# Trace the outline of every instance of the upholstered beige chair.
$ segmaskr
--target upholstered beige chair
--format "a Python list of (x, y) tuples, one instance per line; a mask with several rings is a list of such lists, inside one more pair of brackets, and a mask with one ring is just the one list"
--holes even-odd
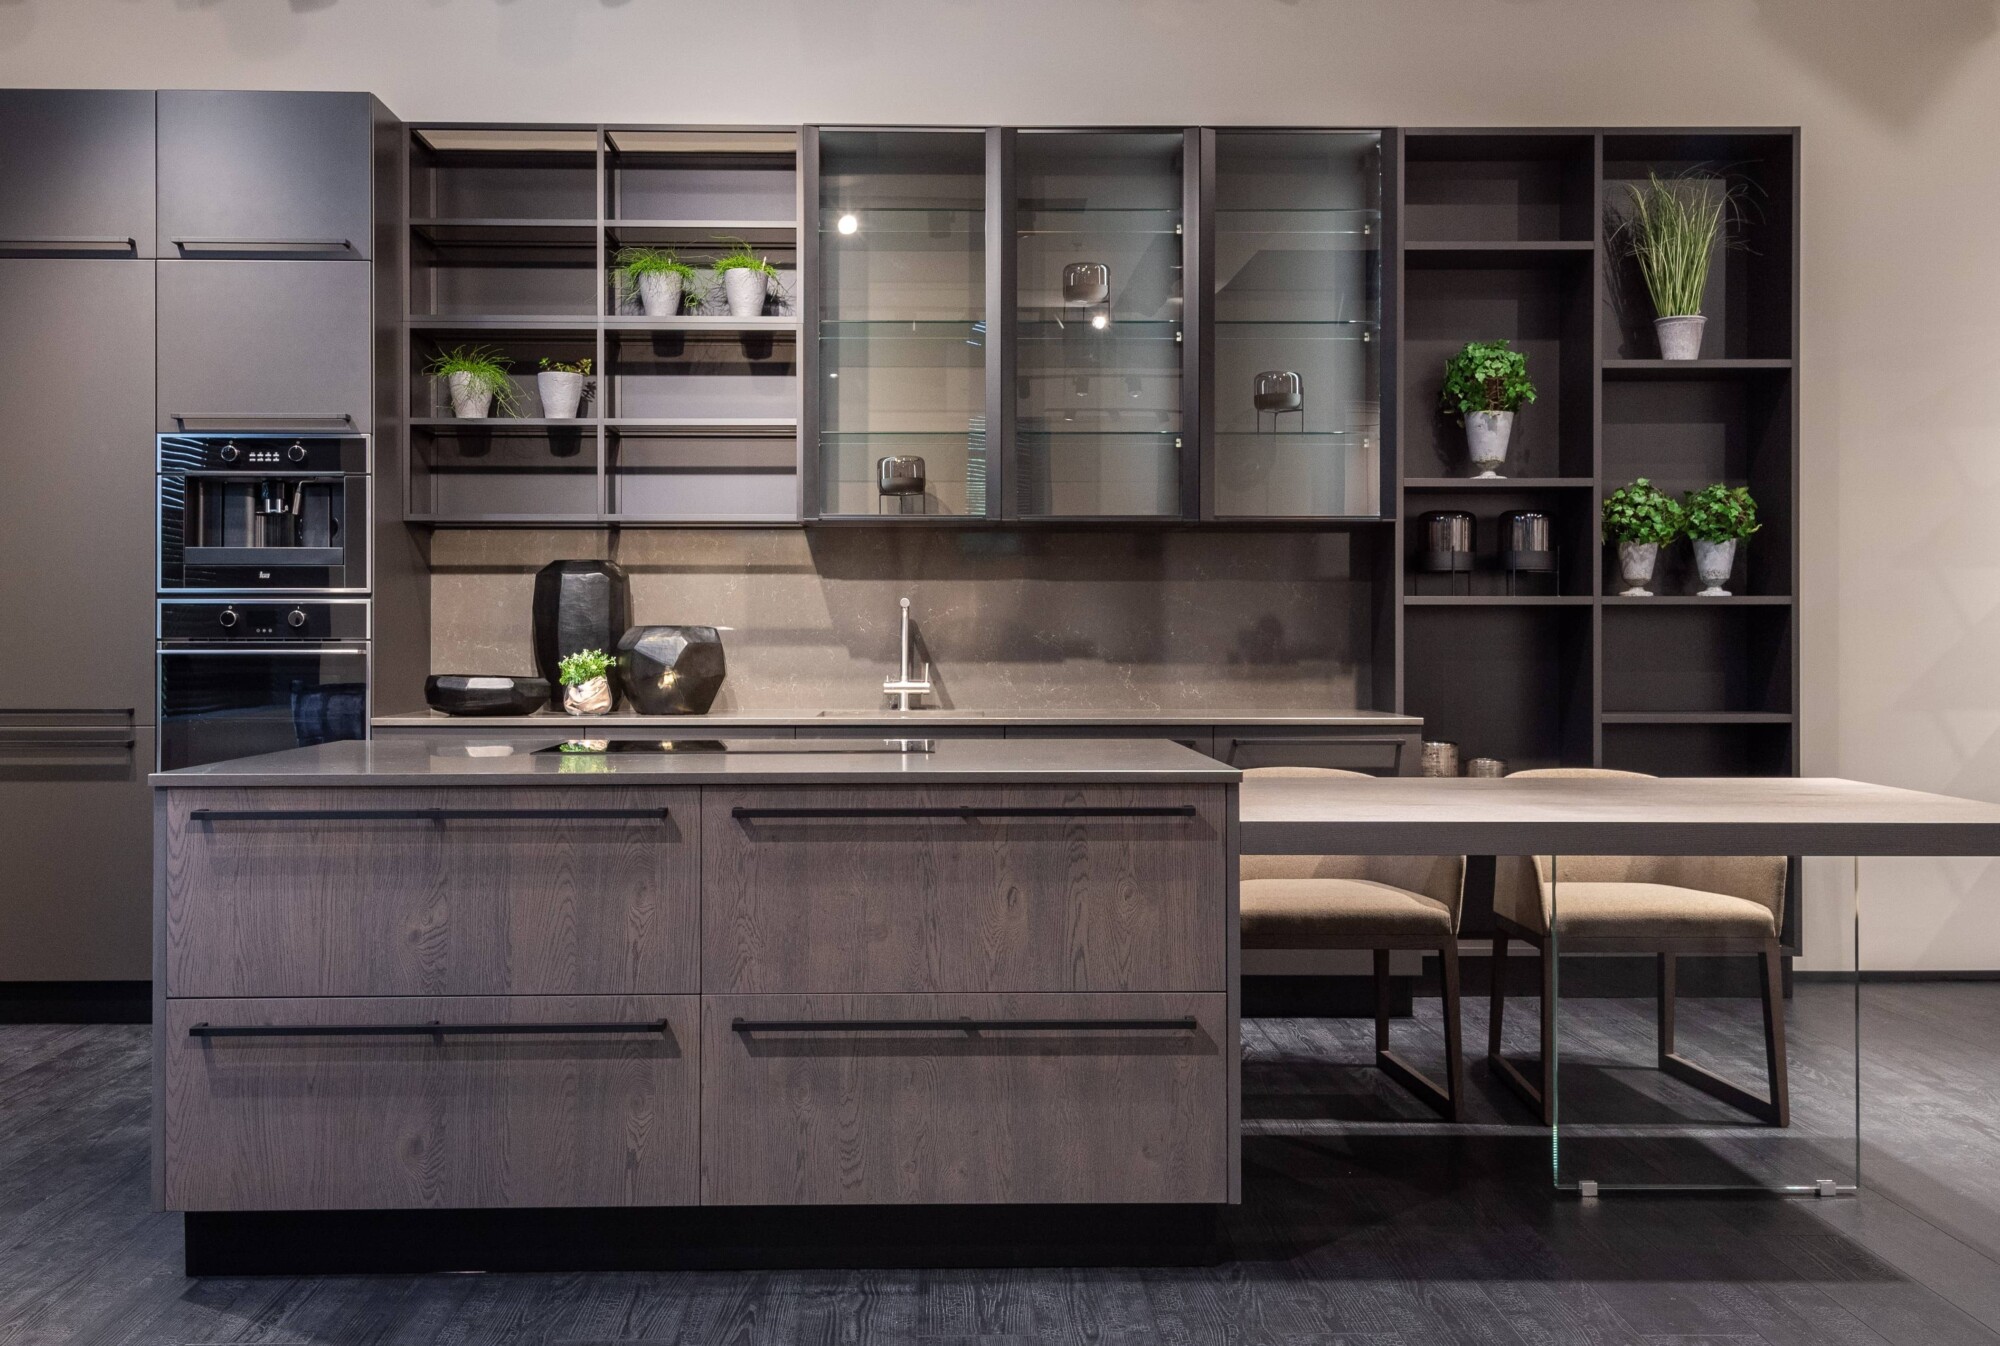
[[(1244, 855), (1241, 862), (1241, 944), (1246, 949), (1372, 950), (1376, 997), (1376, 1065), (1449, 1121), (1461, 1119), (1463, 1088), (1457, 937), (1465, 867), (1464, 857), (1401, 857)], [(1389, 1049), (1390, 951), (1399, 949), (1433, 950), (1440, 955), (1447, 1081), (1440, 1087)], [(1355, 777), (1363, 773), (1311, 767), (1246, 768), (1246, 778)]]
[[(1497, 860), (1488, 1059), (1495, 1070), (1541, 1114), (1544, 1125), (1554, 1122), (1547, 1085), (1555, 1030), (1555, 968), (1547, 948), (1552, 910), (1561, 952), (1655, 953), (1658, 960), (1658, 1069), (1777, 1127), (1789, 1126), (1779, 935), (1783, 921), (1789, 862), (1784, 857), (1560, 857), (1502, 857)], [(1754, 1094), (1699, 1066), (1675, 1051), (1676, 957), (1683, 954), (1745, 954), (1759, 957), (1769, 1096)], [(1540, 1055), (1532, 1080), (1501, 1053), (1507, 948), (1511, 938), (1524, 941), (1541, 952)], [(1641, 773), (1570, 768), (1515, 772), (1511, 778), (1645, 778)]]

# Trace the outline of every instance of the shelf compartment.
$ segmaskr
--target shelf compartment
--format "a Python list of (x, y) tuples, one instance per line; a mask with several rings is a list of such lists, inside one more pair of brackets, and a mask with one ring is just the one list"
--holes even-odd
[(790, 131), (730, 132), (614, 129), (607, 132), (605, 217), (614, 220), (794, 220), (797, 209), (797, 134)]
[(1796, 725), (1786, 722), (1751, 722), (1735, 721), (1616, 723), (1607, 718), (1602, 731), (1602, 762), (1607, 768), (1645, 772), (1652, 775), (1690, 777), (1785, 776), (1797, 773)]
[(1593, 477), (1528, 477), (1443, 477), (1407, 479), (1404, 484), (1406, 490), (1420, 492), (1475, 490), (1592, 490), (1596, 483)]
[(717, 237), (741, 240), (754, 247), (789, 251), (796, 247), (797, 225), (789, 216), (778, 219), (630, 219), (607, 220), (604, 227), (609, 251), (614, 252), (626, 246), (670, 246), (692, 251), (713, 246)]
[(1566, 607), (1589, 607), (1593, 600), (1586, 596), (1563, 595), (1411, 594), (1404, 598), (1405, 605), (1420, 607), (1510, 607), (1533, 608)]
[[(518, 429), (538, 420), (542, 411), (536, 377), (541, 358), (570, 363), (598, 357), (596, 331), (586, 326), (561, 329), (468, 330), (462, 327), (412, 332), (408, 414), (418, 423), (442, 430), (458, 425), (507, 426)], [(520, 418), (496, 415), (474, 423), (453, 417), (448, 387), (444, 380), (423, 373), (435, 355), (458, 346), (488, 347), (510, 364), (509, 373)], [(593, 417), (601, 412), (602, 381), (593, 379), (597, 392), (585, 398), (581, 410)], [(583, 421), (556, 422), (558, 427)]]
[(1489, 242), (1439, 242), (1409, 241), (1404, 244), (1404, 263), (1409, 269), (1454, 270), (1509, 266), (1565, 266), (1578, 258), (1592, 256), (1596, 245), (1586, 241)]
[[(1652, 171), (1667, 176), (1694, 174), (1741, 183), (1746, 190), (1740, 247), (1725, 248), (1715, 256), (1701, 310), (1708, 318), (1701, 347), (1705, 357), (1786, 359), (1795, 356), (1796, 254), (1795, 225), (1796, 142), (1787, 132), (1619, 132), (1604, 136), (1604, 214), (1621, 217), (1629, 207), (1629, 186), (1642, 185)], [(1606, 357), (1648, 359), (1659, 355), (1652, 304), (1632, 257), (1615, 256), (1605, 278), (1603, 335)]]
[(796, 246), (792, 241), (753, 248), (780, 273), (770, 280), (764, 313), (746, 319), (731, 316), (722, 279), (710, 269), (708, 263), (734, 245), (712, 240), (678, 249), (680, 259), (695, 267), (699, 275), (692, 289), (684, 286), (681, 313), (666, 317), (645, 316), (638, 292), (625, 290), (616, 264), (617, 250), (607, 250), (604, 280), (604, 302), (608, 325), (657, 326), (667, 331), (683, 323), (720, 326), (772, 327), (797, 326), (800, 310), (800, 274)]
[(1405, 276), (1402, 382), (1405, 469), (1420, 477), (1449, 477), (1469, 472), (1464, 426), (1439, 403), (1445, 365), (1467, 342), (1505, 339), (1528, 357), (1528, 373), (1538, 389), (1538, 400), (1517, 412), (1505, 473), (1527, 477), (1588, 477), (1594, 474), (1593, 454), (1596, 365), (1593, 346), (1591, 253), (1579, 252), (1552, 266), (1496, 265), (1447, 270), (1408, 269)]
[(960, 322), (891, 323), (830, 321), (821, 323), (819, 408), (821, 429), (831, 432), (928, 432), (963, 433), (962, 427), (984, 416), (986, 355), (983, 324)]
[(1789, 717), (1793, 712), (1793, 616), (1789, 607), (1678, 605), (1647, 612), (1636, 605), (1607, 606), (1603, 614), (1603, 705), (1607, 720), (1614, 713), (1671, 714), (1678, 716), (1753, 715)]
[(409, 514), (414, 518), (481, 522), (552, 518), (583, 520), (598, 515), (598, 427), (585, 421), (533, 424), (503, 421), (413, 424), (411, 437)]
[(1409, 131), (1404, 138), (1403, 193), (1405, 235), (1412, 241), (1522, 242), (1589, 241), (1594, 238), (1598, 219), (1593, 194), (1595, 142), (1590, 134), (1562, 132)]
[(483, 218), (413, 218), (410, 223), (413, 238), (426, 243), (452, 245), (562, 245), (595, 247), (596, 227), (593, 222), (550, 219)]
[[(878, 519), (884, 522), (949, 518), (984, 518), (988, 513), (989, 464), (983, 416), (969, 416), (963, 430), (822, 432), (818, 447), (822, 484), (821, 516)], [(885, 456), (921, 456), (926, 462), (926, 491), (922, 497), (882, 497), (878, 491), (877, 463)]]
[(622, 423), (611, 427), (607, 473), (609, 513), (618, 522), (754, 524), (797, 522), (799, 506), (798, 450), (795, 431), (763, 434), (710, 430), (638, 427)]
[(597, 161), (595, 132), (575, 129), (417, 128), (411, 134), (409, 213), (414, 219), (430, 221), (468, 220), (567, 221), (593, 227), (598, 215), (596, 204)]
[(1148, 518), (1169, 517), (1179, 514), (1180, 435), (1172, 431), (1092, 430), (1049, 430), (1021, 417), (1016, 426), (1016, 460), (1019, 476), (1016, 507), (1023, 517)]
[[(1547, 488), (1505, 481), (1471, 489), (1426, 491), (1420, 502), (1410, 502), (1405, 512), (1405, 590), (1412, 597), (1504, 597), (1561, 595), (1590, 601), (1598, 546), (1590, 492), (1569, 487)], [(1516, 510), (1530, 510), (1551, 515), (1558, 553), (1556, 574), (1522, 574), (1514, 578), (1515, 595), (1507, 594), (1508, 575), (1500, 569), (1500, 514)], [(1417, 561), (1423, 545), (1423, 516), (1436, 511), (1463, 511), (1474, 516), (1474, 569), (1468, 574), (1435, 574), (1418, 570)]]
[(567, 228), (553, 227), (536, 232), (488, 232), (470, 237), (457, 228), (440, 237), (413, 230), (410, 254), (410, 312), (413, 317), (478, 318), (512, 315), (593, 320), (596, 310), (591, 278), (598, 261), (594, 236), (577, 241)]
[(1214, 513), (1217, 518), (1377, 518), (1383, 513), (1380, 474), (1382, 459), (1379, 434), (1373, 431), (1262, 433), (1218, 430), (1210, 442), (1214, 466)]
[(794, 331), (744, 331), (722, 328), (705, 330), (611, 330), (606, 333), (606, 366), (601, 384), (606, 415), (620, 421), (640, 419), (714, 420), (796, 418), (799, 404), (797, 345)]
[(1408, 713), (1424, 717), (1424, 737), (1458, 743), (1462, 760), (1484, 755), (1504, 759), (1510, 771), (1541, 767), (1590, 765), (1593, 759), (1591, 612), (1590, 607), (1483, 604), (1471, 606), (1407, 606), (1405, 613), (1405, 705)]
[[(1606, 493), (1642, 475), (1675, 498), (1714, 482), (1748, 487), (1760, 505), (1761, 532), (1739, 544), (1735, 570), (1728, 588), (1737, 593), (1787, 595), (1793, 591), (1793, 414), (1790, 376), (1779, 371), (1750, 379), (1726, 372), (1712, 377), (1606, 382), (1602, 395), (1602, 461)], [(1653, 589), (1660, 594), (1691, 594), (1697, 587), (1691, 545), (1663, 547)], [(1615, 551), (1604, 548), (1602, 591), (1611, 595), (1619, 590)]]
[(1658, 359), (1611, 359), (1603, 361), (1603, 372), (1607, 381), (1631, 381), (1640, 380), (1685, 381), (1731, 377), (1750, 378), (1785, 375), (1793, 369), (1794, 363), (1790, 358), (1778, 359), (1709, 359), (1678, 361)]

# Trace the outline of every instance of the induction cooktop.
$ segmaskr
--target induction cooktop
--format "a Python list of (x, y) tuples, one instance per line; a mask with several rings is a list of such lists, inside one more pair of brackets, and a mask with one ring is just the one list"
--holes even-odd
[(666, 755), (723, 754), (740, 755), (749, 754), (787, 755), (806, 754), (906, 754), (935, 752), (935, 739), (799, 739), (775, 738), (715, 739), (619, 739), (572, 739), (534, 750), (538, 753), (585, 755), (608, 753)]

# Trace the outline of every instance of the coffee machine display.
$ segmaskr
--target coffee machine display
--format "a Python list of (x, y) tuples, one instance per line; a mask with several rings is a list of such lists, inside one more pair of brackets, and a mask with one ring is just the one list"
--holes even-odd
[(369, 589), (367, 440), (357, 435), (211, 434), (158, 437), (159, 586), (162, 593), (272, 590), (363, 594)]

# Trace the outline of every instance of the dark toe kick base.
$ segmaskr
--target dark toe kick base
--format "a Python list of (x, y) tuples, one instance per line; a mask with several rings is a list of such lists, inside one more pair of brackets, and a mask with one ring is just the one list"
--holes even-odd
[(186, 1273), (192, 1276), (280, 1275), (500, 1271), (1108, 1266), (1203, 1266), (1223, 1260), (1223, 1206), (1173, 1205), (912, 1206), (189, 1213), (184, 1216)]

